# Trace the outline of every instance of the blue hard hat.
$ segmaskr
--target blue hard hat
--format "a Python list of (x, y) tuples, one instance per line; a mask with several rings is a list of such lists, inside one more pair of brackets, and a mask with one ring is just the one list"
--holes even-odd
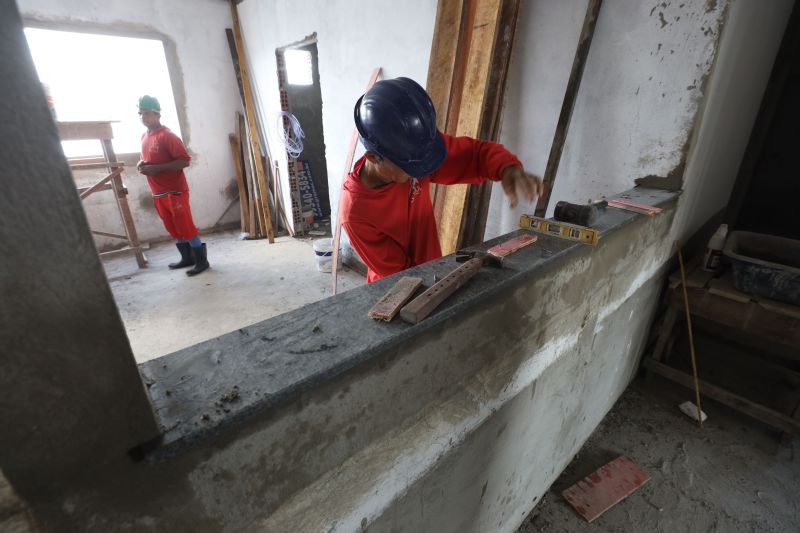
[(442, 164), (447, 154), (444, 142), (436, 127), (436, 112), (430, 97), (419, 84), (408, 78), (401, 77), (394, 79), (379, 81), (356, 102), (354, 113), (355, 122), (362, 142), (367, 150), (386, 158), (399, 167), (411, 177), (420, 178), (432, 173)]

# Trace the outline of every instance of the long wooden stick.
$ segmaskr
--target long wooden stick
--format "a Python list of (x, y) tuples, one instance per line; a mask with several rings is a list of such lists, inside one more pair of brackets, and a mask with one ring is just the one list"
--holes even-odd
[(557, 173), (571, 118), (591, 43), (602, 0), (589, 0), (584, 21), (558, 121), (543, 179), (544, 189), (538, 200), (535, 215), (541, 217), (545, 216)]
[(254, 110), (254, 106), (248, 69), (245, 54), (236, 4), (236, 0), (230, 0), (230, 4), (234, 36), (238, 54), (239, 64), (245, 100), (245, 109), (248, 126), (248, 132), (256, 173), (256, 182), (260, 192), (260, 198), (265, 226), (264, 230), (267, 235), (269, 243), (274, 243), (274, 235), (269, 207), (269, 195), (265, 179), (260, 145), (257, 135), (257, 125)]
[(239, 135), (229, 134), (229, 142), (235, 170), (238, 190), (239, 192), (240, 214), (241, 228), (243, 232), (247, 231), (247, 220), (249, 216), (247, 201), (247, 195), (245, 187), (240, 155), (241, 151)]
[(107, 183), (122, 173), (124, 169), (120, 167), (121, 168), (117, 168), (108, 175), (96, 183), (82, 191), (79, 196), (81, 200), (87, 197), (98, 190), (102, 189)]
[[(333, 236), (332, 265), (331, 273), (332, 275), (332, 294), (336, 295), (337, 291), (339, 248), (341, 233), (341, 225), (339, 221), (342, 193), (340, 189), (338, 206)], [(342, 185), (346, 179), (351, 170), (358, 139), (358, 130), (354, 127), (347, 153)], [(382, 70), (380, 66), (373, 70), (365, 92), (369, 90), (375, 83)]]
[(685, 313), (687, 322), (688, 331), (690, 346), (690, 350), (694, 384), (696, 397), (697, 417), (700, 428), (702, 428), (702, 414), (698, 374), (696, 362), (695, 346), (693, 338), (693, 333), (686, 280), (683, 257), (680, 248), (678, 250), (678, 256), (680, 267), (684, 300)]

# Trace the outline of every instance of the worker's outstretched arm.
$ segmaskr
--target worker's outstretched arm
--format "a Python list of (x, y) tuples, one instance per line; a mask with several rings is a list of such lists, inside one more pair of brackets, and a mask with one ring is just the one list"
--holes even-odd
[(448, 153), (445, 162), (432, 174), (432, 182), (439, 184), (480, 183), (488, 179), (494, 181), (502, 181), (505, 193), (509, 196), (511, 207), (516, 207), (519, 195), (529, 202), (541, 193), (542, 187), (541, 178), (525, 171), (522, 164), (517, 157), (506, 149), (502, 144), (465, 137), (454, 137), (446, 134), (442, 134)]

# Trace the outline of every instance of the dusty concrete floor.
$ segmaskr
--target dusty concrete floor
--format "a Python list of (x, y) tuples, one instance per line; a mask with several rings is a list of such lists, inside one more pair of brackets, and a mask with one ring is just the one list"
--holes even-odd
[[(311, 241), (279, 236), (271, 246), (266, 240), (238, 240), (238, 230), (202, 236), (207, 245), (211, 269), (190, 279), (182, 270), (169, 270), (166, 264), (178, 260), (178, 253), (173, 243), (157, 243), (146, 254), (150, 267), (139, 270), (133, 257), (120, 257), (103, 262), (137, 362), (141, 362), (163, 355), (331, 296), (331, 275), (317, 270)], [(339, 274), (339, 292), (364, 284), (365, 278), (344, 267)]]
[[(709, 416), (702, 430), (677, 409), (677, 404), (693, 398), (690, 391), (656, 377), (650, 383), (639, 379), (629, 388), (519, 529), (517, 533), (550, 532), (720, 532), (800, 532), (800, 445), (797, 438), (790, 444), (781, 444), (775, 431), (709, 400), (703, 402), (703, 409)], [(560, 495), (563, 490), (623, 453), (652, 476), (649, 482), (590, 524), (575, 512)]]

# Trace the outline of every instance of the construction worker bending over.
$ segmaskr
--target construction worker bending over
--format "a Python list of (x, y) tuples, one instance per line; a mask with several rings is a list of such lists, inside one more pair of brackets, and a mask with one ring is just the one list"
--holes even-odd
[(183, 169), (189, 166), (190, 158), (181, 139), (160, 123), (160, 105), (157, 99), (146, 94), (139, 99), (139, 113), (142, 123), (148, 128), (142, 137), (141, 159), (137, 165), (137, 170), (146, 176), (152, 193), (155, 207), (169, 234), (177, 240), (176, 244), (181, 256), (180, 262), (168, 264), (170, 269), (190, 267), (185, 273), (191, 277), (209, 268), (205, 244), (201, 242), (197, 229), (193, 222), (189, 200), (189, 190)]
[(339, 218), (353, 246), (368, 267), (368, 283), (440, 257), (441, 251), (428, 184), (476, 184), (487, 180), (500, 181), (513, 209), (516, 205), (518, 191), (529, 203), (542, 192), (542, 179), (525, 171), (520, 161), (500, 144), (466, 137), (456, 137), (437, 131), (435, 107), (426, 91), (412, 79), (402, 77), (378, 82), (356, 102), (354, 113), (356, 126), (367, 153), (356, 162), (343, 184)]

